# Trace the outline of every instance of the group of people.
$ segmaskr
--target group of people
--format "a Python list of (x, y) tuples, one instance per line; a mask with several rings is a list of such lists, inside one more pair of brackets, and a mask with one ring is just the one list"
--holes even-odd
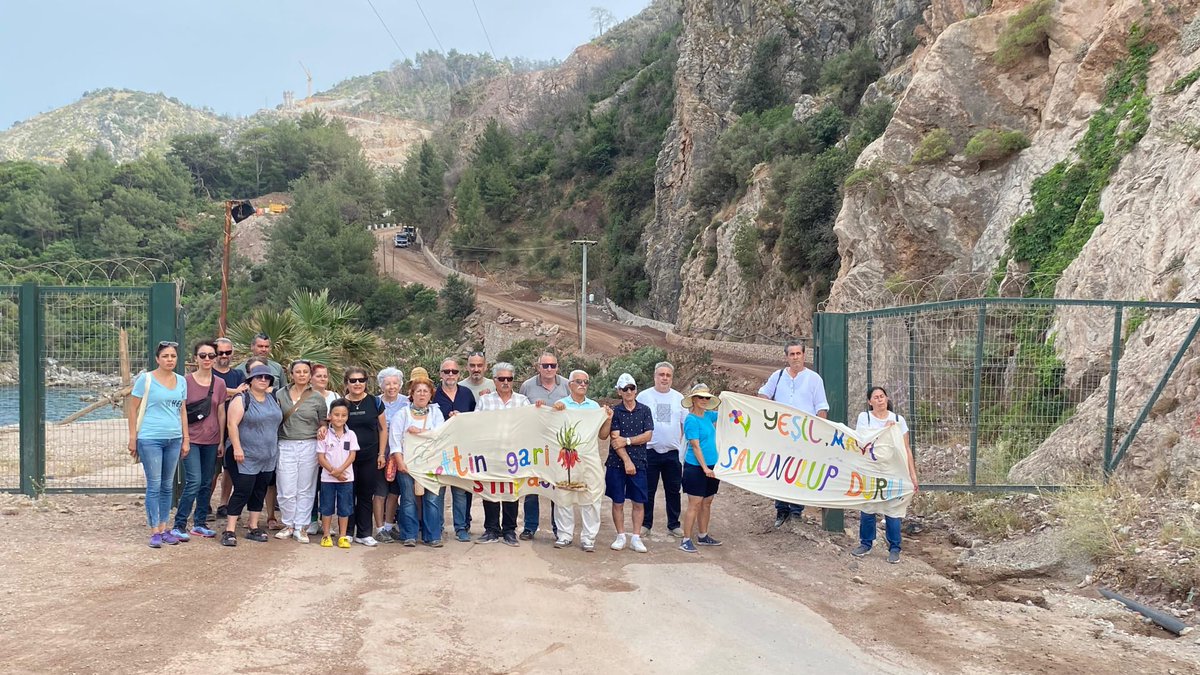
[[(536, 374), (518, 385), (512, 363), (496, 363), (488, 376), (485, 355), (477, 352), (466, 358), (466, 379), (458, 357), (443, 359), (436, 384), (424, 368), (413, 368), (404, 394), (404, 374), (395, 367), (377, 373), (378, 395), (367, 393), (369, 374), (356, 366), (344, 370), (344, 393), (330, 392), (328, 366), (297, 359), (285, 367), (270, 359), (271, 339), (259, 333), (251, 345), (251, 357), (232, 367), (234, 346), (227, 338), (198, 342), (191, 352), (197, 368), (186, 376), (176, 375), (180, 346), (162, 341), (155, 349), (156, 368), (139, 376), (133, 385), (129, 421), (129, 452), (142, 463), (146, 476), (146, 506), (151, 548), (177, 544), (193, 537), (219, 538), (222, 545), (237, 546), (237, 523), (246, 512), (245, 540), (268, 542), (268, 530), (277, 529), (274, 537), (306, 543), (319, 533), (321, 547), (375, 546), (384, 542), (443, 546), (445, 488), (426, 490), (411, 477), (405, 458), (406, 435), (428, 433), (456, 415), (533, 405), (562, 409), (600, 409), (606, 414), (598, 438), (608, 443), (604, 493), (611, 501), (615, 537), (610, 549), (648, 552), (644, 539), (654, 528), (654, 501), (660, 486), (664, 494), (667, 533), (679, 539), (679, 550), (690, 553), (722, 543), (709, 533), (712, 504), (721, 482), (714, 476), (718, 398), (705, 384), (695, 384), (686, 395), (673, 388), (674, 368), (668, 361), (655, 364), (652, 387), (641, 389), (630, 373), (621, 374), (616, 383), (617, 404), (607, 406), (590, 397), (591, 377), (580, 369), (563, 376), (555, 352), (544, 351), (535, 362)], [(757, 394), (823, 418), (829, 409), (820, 375), (805, 367), (804, 343), (786, 345), (787, 366), (773, 373)], [(540, 497), (528, 494), (523, 501), (523, 527), (517, 535), (518, 502), (483, 501), (483, 534), (473, 541), (519, 546), (519, 540), (533, 540), (540, 526)], [(569, 509), (551, 504), (551, 525), (556, 549), (574, 544), (575, 510), (579, 510), (581, 549), (594, 552), (601, 521), (601, 500)], [(868, 392), (869, 410), (858, 416), (858, 431), (898, 424), (908, 448), (908, 429), (881, 386)], [(471, 491), (451, 486), (452, 524), (456, 541), (471, 542)], [(861, 557), (870, 551), (876, 536), (876, 516), (864, 513), (860, 521), (860, 544), (851, 554)], [(885, 518), (890, 563), (900, 561), (900, 518)], [(776, 501), (776, 528), (803, 511), (804, 506)], [(173, 477), (182, 461), (183, 487), (172, 521), (171, 510)], [(211, 500), (219, 482), (220, 505), (214, 517), (223, 525), (220, 534), (209, 527)], [(629, 501), (631, 522), (626, 528), (625, 502)], [(685, 513), (680, 494), (688, 495)]]

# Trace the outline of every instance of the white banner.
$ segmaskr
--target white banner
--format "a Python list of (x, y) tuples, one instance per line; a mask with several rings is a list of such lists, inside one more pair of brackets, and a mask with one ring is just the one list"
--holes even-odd
[(715, 474), (720, 480), (764, 496), (798, 504), (859, 510), (902, 518), (913, 493), (906, 451), (900, 431), (894, 426), (859, 434), (844, 425), (816, 417), (766, 399), (723, 391), (716, 430), (718, 457)]
[[(445, 485), (469, 490), (489, 501), (512, 501), (529, 494), (540, 494), (561, 505), (591, 504), (600, 500), (604, 492), (604, 472), (601, 462), (598, 432), (606, 417), (602, 410), (554, 410), (550, 407), (527, 406), (496, 411), (463, 413), (453, 417), (438, 429), (419, 435), (407, 434), (405, 459), (413, 478), (428, 490)], [(581, 441), (573, 458), (560, 447), (555, 438), (560, 429), (573, 426)], [(573, 489), (561, 488), (568, 482), (579, 484)]]

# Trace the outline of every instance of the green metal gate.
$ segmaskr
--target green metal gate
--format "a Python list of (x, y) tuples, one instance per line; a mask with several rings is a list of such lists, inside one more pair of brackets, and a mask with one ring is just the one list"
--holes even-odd
[[(817, 362), (826, 384), (833, 419), (853, 421), (866, 406), (867, 388), (877, 384), (887, 388), (899, 413), (907, 418), (922, 489), (980, 491), (1033, 491), (1104, 480), (1117, 468), (1200, 329), (1200, 303), (1023, 298), (979, 298), (921, 304), (843, 314), (819, 313), (815, 322)], [(1091, 411), (1103, 400), (1103, 440), (1094, 447), (1078, 448), (1076, 462), (1069, 472), (1040, 479), (1013, 481), (1011, 475), (1027, 477), (1018, 464), (1037, 450), (1056, 429), (1073, 418), (1082, 402), (1092, 396)], [(1123, 374), (1119, 366), (1126, 343), (1150, 317), (1169, 317), (1173, 325), (1190, 326), (1157, 373)], [(1135, 376), (1157, 382), (1147, 400), (1117, 400), (1119, 378)]]
[[(153, 347), (161, 340), (181, 342), (182, 330), (175, 283), (155, 283), (144, 286), (48, 286), (30, 282), (15, 286), (0, 286), (0, 368), (18, 364), (18, 424), (0, 425), (0, 490), (19, 491), (29, 495), (59, 491), (98, 491), (121, 492), (141, 489), (145, 481), (139, 465), (132, 463), (127, 451), (128, 432), (123, 409), (128, 375), (153, 367)], [(0, 385), (10, 395), (14, 387)]]

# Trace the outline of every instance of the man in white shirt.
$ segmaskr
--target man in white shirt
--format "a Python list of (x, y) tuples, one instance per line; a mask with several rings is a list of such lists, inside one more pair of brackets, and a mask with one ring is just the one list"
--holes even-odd
[[(516, 533), (516, 525), (518, 506), (516, 501), (499, 502), (484, 500), (483, 507), (485, 515), (484, 526), (485, 532), (476, 542), (481, 543), (491, 543), (502, 541), (507, 545), (515, 547), (519, 545)], [(483, 394), (479, 400), (475, 412), (499, 410), (531, 405), (529, 399), (523, 395), (513, 391), (515, 367), (511, 363), (499, 362), (493, 368), (493, 379), (495, 391)], [(538, 407), (543, 404), (539, 400)]]
[[(772, 400), (821, 418), (827, 418), (829, 407), (822, 378), (815, 372), (805, 366), (805, 345), (799, 340), (788, 343), (785, 348), (788, 366), (775, 372), (757, 392), (760, 397)], [(799, 517), (803, 510), (804, 506), (776, 499), (775, 503), (777, 515), (774, 524), (776, 528), (781, 527), (793, 515)]]
[(654, 371), (654, 386), (638, 393), (636, 400), (650, 408), (653, 414), (654, 426), (653, 436), (648, 444), (647, 461), (647, 501), (641, 529), (642, 536), (648, 536), (652, 528), (655, 497), (660, 477), (663, 486), (668, 532), (673, 536), (682, 537), (680, 496), (681, 492), (682, 468), (680, 453), (683, 448), (682, 422), (688, 411), (681, 406), (682, 394), (672, 389), (673, 379), (673, 364), (664, 361), (656, 364)]

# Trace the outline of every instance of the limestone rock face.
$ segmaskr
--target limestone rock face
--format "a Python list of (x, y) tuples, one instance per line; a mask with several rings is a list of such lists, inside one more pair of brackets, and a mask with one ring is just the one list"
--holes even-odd
[[(926, 0), (789, 0), (785, 2), (684, 0), (675, 89), (675, 113), (656, 164), (655, 223), (644, 233), (651, 286), (649, 304), (654, 318), (678, 322), (695, 330), (714, 329), (740, 321), (732, 304), (720, 313), (704, 298), (690, 298), (686, 295), (709, 287), (694, 276), (694, 266), (685, 256), (694, 246), (689, 234), (709, 223), (697, 223), (697, 211), (689, 202), (689, 192), (708, 164), (720, 133), (737, 120), (733, 110), (735, 94), (750, 65), (759, 42), (771, 35), (780, 35), (786, 46), (780, 60), (784, 85), (798, 93), (804, 78), (802, 64), (811, 56), (822, 60), (847, 50), (860, 39), (869, 39), (878, 56), (886, 63), (898, 62), (911, 49), (912, 33), (930, 3)], [(802, 315), (812, 313), (812, 289), (784, 292), (781, 285), (772, 296), (757, 292), (753, 302)], [(729, 279), (739, 274), (727, 251), (718, 254), (719, 273)], [(797, 100), (797, 116), (809, 112), (811, 100)], [(732, 229), (726, 227), (718, 239), (732, 237)], [(809, 296), (808, 303), (795, 304), (796, 296)], [(735, 209), (749, 218), (740, 204)], [(688, 315), (694, 307), (702, 314)], [(796, 317), (789, 330), (802, 321)]]

